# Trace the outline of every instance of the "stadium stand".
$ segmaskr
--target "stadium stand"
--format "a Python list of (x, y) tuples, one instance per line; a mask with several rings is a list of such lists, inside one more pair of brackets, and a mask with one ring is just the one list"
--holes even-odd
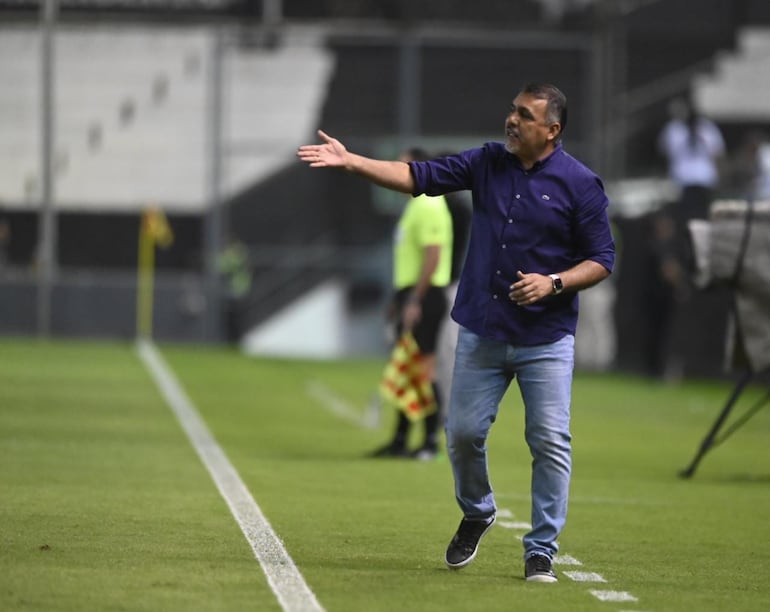
[[(170, 211), (203, 212), (211, 194), (208, 182), (210, 105), (209, 87), (214, 31), (209, 27), (88, 26), (63, 26), (56, 36), (56, 191), (59, 208), (108, 211), (137, 210), (151, 201)], [(225, 47), (223, 70), (225, 115), (223, 133), (226, 154), (223, 193), (226, 198), (245, 186), (259, 181), (292, 160), (295, 147), (312, 133), (333, 59), (315, 44), (306, 30), (293, 45), (271, 50), (240, 47), (236, 41)], [(0, 78), (16, 86), (3, 88), (0, 97), (0, 132), (8, 136), (0, 142), (0, 161), (5, 169), (0, 175), (0, 201), (10, 207), (36, 204), (39, 197), (39, 116), (40, 100), (39, 37), (33, 26), (3, 29), (0, 35)]]
[(766, 103), (770, 96), (770, 79), (766, 78), (770, 73), (770, 28), (750, 27), (741, 30), (738, 36), (738, 43), (735, 50), (720, 54), (713, 72), (696, 78), (693, 84), (694, 97), (705, 113), (716, 120), (722, 122), (759, 123), (770, 124), (770, 106)]

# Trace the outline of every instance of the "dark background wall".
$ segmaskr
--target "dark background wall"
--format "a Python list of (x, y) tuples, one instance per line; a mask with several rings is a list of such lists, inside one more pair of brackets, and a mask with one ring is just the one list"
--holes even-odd
[[(646, 4), (624, 16), (605, 10), (616, 3), (596, 3), (593, 8), (564, 15), (560, 20), (548, 19), (536, 0), (466, 2), (461, 0), (376, 2), (367, 0), (284, 1), (285, 18), (290, 21), (323, 19), (337, 26), (328, 44), (338, 61), (320, 122), (324, 129), (341, 137), (358, 152), (375, 154), (399, 136), (400, 45), (405, 36), (422, 27), (432, 34), (418, 49), (421, 77), (414, 117), (417, 140), (464, 143), (497, 136), (508, 104), (520, 84), (531, 79), (556, 81), (569, 96), (574, 111), (566, 136), (571, 152), (591, 161), (592, 113), (598, 103), (610, 114), (623, 116), (631, 126), (628, 138), (619, 144), (626, 161), (624, 176), (663, 175), (663, 167), (653, 144), (666, 115), (667, 97), (631, 107), (624, 96), (599, 97), (591, 85), (595, 68), (588, 50), (611, 37), (624, 52), (614, 60), (620, 94), (635, 93), (696, 65), (707, 68), (719, 52), (733, 48), (740, 26), (770, 24), (770, 3), (763, 0), (700, 0), (694, 12), (692, 0), (669, 0)], [(377, 206), (377, 193), (364, 182), (344, 174), (303, 172), (301, 166), (290, 166), (264, 182), (249, 187), (225, 204), (228, 232), (253, 247), (302, 250), (306, 245), (327, 246), (334, 252), (388, 241), (394, 220)], [(65, 274), (78, 272), (56, 290), (63, 318), (54, 325), (61, 332), (123, 336), (133, 334), (132, 287), (139, 219), (138, 214), (63, 212), (58, 217), (58, 261)], [(616, 314), (619, 345), (618, 368), (647, 372), (657, 323), (647, 219), (617, 219), (623, 246), (623, 264), (615, 279), (619, 290)], [(171, 338), (201, 338), (198, 316), (206, 219), (202, 215), (169, 215), (175, 235), (174, 245), (156, 255), (161, 278), (156, 306)], [(199, 2), (147, 5), (129, 2), (69, 2), (62, 2), (62, 19), (76, 21), (115, 18), (154, 22), (203, 23), (258, 24), (262, 3), (225, 2), (205, 10)], [(730, 296), (714, 294), (697, 298), (679, 319), (675, 342), (693, 374), (721, 373), (724, 317)], [(36, 211), (0, 210), (12, 228), (7, 260), (17, 270), (33, 270), (38, 221)], [(16, 279), (3, 284), (4, 331), (33, 333), (35, 286)], [(300, 268), (276, 290), (252, 300), (251, 320), (256, 322), (329, 272), (332, 261), (327, 267)], [(274, 286), (285, 272), (260, 260), (254, 264), (256, 290)], [(0, 11), (9, 19), (36, 19), (37, 4), (0, 1)], [(457, 27), (490, 33), (487, 40), (456, 39)], [(724, 126), (729, 145), (736, 142), (745, 125)], [(365, 18), (366, 27), (339, 28), (341, 21)], [(552, 43), (580, 39), (583, 48)], [(685, 79), (670, 95), (688, 91)], [(123, 295), (114, 302), (108, 291)], [(100, 280), (97, 271), (111, 275)]]

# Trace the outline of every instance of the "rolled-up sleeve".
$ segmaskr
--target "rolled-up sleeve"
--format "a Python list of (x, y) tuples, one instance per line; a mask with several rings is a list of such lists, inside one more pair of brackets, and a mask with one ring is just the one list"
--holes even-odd
[(601, 181), (596, 177), (592, 177), (585, 185), (579, 196), (580, 203), (576, 217), (576, 228), (577, 248), (582, 259), (594, 261), (606, 268), (609, 272), (613, 271), (615, 256), (615, 245), (608, 216), (609, 201), (604, 191)]
[(434, 196), (472, 188), (470, 167), (473, 161), (474, 150), (468, 150), (457, 154), (433, 159), (428, 161), (413, 161), (409, 163), (415, 186), (413, 196), (424, 194)]

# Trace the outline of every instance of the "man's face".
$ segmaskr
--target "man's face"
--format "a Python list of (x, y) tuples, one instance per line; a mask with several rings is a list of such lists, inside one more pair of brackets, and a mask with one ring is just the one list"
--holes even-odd
[(529, 94), (522, 93), (515, 98), (505, 121), (506, 149), (510, 152), (516, 154), (527, 168), (549, 153), (554, 148), (561, 126), (557, 123), (550, 123), (547, 118), (547, 100), (537, 98)]

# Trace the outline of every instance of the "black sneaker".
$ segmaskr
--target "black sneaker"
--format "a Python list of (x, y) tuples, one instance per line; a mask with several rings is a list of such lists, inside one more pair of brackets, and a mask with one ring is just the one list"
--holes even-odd
[(409, 453), (404, 445), (391, 442), (367, 454), (368, 457), (375, 458), (400, 457), (409, 457)]
[(459, 569), (469, 564), (476, 556), (480, 540), (492, 526), (496, 520), (494, 515), (486, 519), (469, 519), (463, 518), (455, 534), (446, 551), (445, 560), (446, 565), (451, 569)]
[(552, 568), (552, 561), (548, 556), (541, 554), (535, 554), (526, 559), (525, 564), (525, 577), (526, 581), (552, 583), (558, 580)]

